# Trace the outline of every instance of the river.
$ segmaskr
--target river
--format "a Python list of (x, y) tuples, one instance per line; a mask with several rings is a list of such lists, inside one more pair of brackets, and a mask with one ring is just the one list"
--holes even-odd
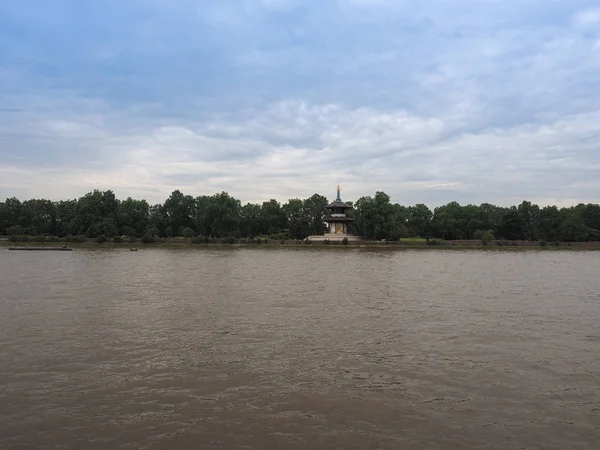
[(123, 249), (64, 252), (11, 252), (0, 248), (0, 449), (351, 449), (597, 449), (600, 438), (600, 253), (567, 251), (377, 251), (342, 249), (146, 249), (134, 252)]

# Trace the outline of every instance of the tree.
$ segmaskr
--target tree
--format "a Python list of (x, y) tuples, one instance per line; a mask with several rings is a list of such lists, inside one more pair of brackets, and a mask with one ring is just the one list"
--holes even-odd
[(94, 225), (102, 222), (116, 228), (118, 221), (118, 211), (119, 203), (112, 191), (108, 190), (103, 192), (98, 190), (95, 190), (78, 199), (75, 211), (75, 221), (73, 227), (75, 233), (80, 234), (84, 234)]
[(424, 237), (429, 236), (431, 222), (433, 215), (432, 211), (424, 204), (419, 204), (408, 207), (406, 211), (406, 224), (408, 231), (411, 236)]
[(94, 223), (90, 226), (86, 232), (86, 236), (92, 238), (103, 236), (106, 237), (115, 237), (118, 233), (118, 228), (111, 219), (105, 219), (100, 222)]
[(56, 213), (54, 204), (51, 201), (43, 199), (33, 199), (25, 201), (22, 205), (20, 223), (25, 229), (26, 234), (35, 235), (56, 235)]
[(6, 234), (6, 228), (18, 225), (21, 226), (20, 220), (21, 216), (22, 206), (21, 202), (16, 198), (7, 198), (0, 206), (0, 233)]
[(180, 235), (184, 228), (188, 227), (191, 228), (194, 226), (194, 214), (195, 202), (192, 196), (184, 195), (180, 190), (174, 190), (161, 208), (161, 218), (164, 222), (164, 230), (167, 235), (166, 231), (170, 226), (169, 236)]
[(254, 238), (256, 236), (260, 235), (261, 231), (261, 223), (262, 209), (260, 205), (248, 203), (240, 209), (240, 231), (242, 236)]
[(328, 204), (327, 198), (321, 195), (315, 193), (309, 198), (304, 200), (303, 204), (304, 208), (304, 212), (308, 221), (309, 228), (308, 235), (324, 235), (326, 227), (324, 222), (325, 208)]
[(396, 239), (406, 234), (406, 229), (404, 211), (397, 205), (391, 205), (389, 196), (383, 192), (377, 192), (374, 198), (370, 197), (362, 197), (356, 203), (356, 227), (358, 232), (369, 239), (381, 240), (382, 239)]
[(539, 207), (536, 205), (528, 201), (524, 201), (517, 207), (517, 212), (519, 220), (520, 234), (521, 239), (532, 241), (539, 239), (538, 227), (539, 213)]
[(77, 234), (76, 228), (75, 230), (77, 210), (77, 200), (67, 200), (65, 201), (54, 202), (54, 206), (56, 214), (56, 235), (62, 237)]
[(202, 235), (213, 236), (218, 238), (232, 236), (237, 238), (240, 234), (239, 228), (240, 224), (239, 210), (241, 209), (240, 202), (224, 192), (209, 197), (205, 196), (196, 199), (196, 211), (197, 223)]
[(287, 227), (287, 222), (285, 214), (281, 207), (280, 203), (273, 199), (272, 199), (267, 202), (263, 202), (261, 210), (261, 232), (267, 235), (278, 234), (283, 229)]
[[(463, 214), (463, 209), (459, 203), (455, 202), (451, 202), (446, 205), (434, 209), (433, 218), (431, 224), (431, 231), (437, 236), (447, 240), (464, 239), (469, 237), (466, 232), (465, 217)], [(472, 230), (473, 234), (476, 230)]]
[(282, 209), (288, 225), (290, 237), (294, 239), (304, 239), (311, 234), (312, 229), (311, 226), (311, 218), (305, 209), (305, 201), (298, 199), (290, 199), (287, 203), (282, 206)]
[(141, 237), (148, 226), (150, 219), (150, 207), (146, 200), (135, 200), (129, 197), (118, 205), (118, 218), (120, 233), (123, 235)]
[(538, 220), (538, 232), (541, 239), (547, 241), (555, 241), (560, 239), (560, 235), (559, 231), (561, 223), (561, 217), (560, 210), (555, 206), (548, 206), (540, 210)]
[(497, 232), (499, 237), (505, 239), (516, 240), (520, 239), (523, 234), (521, 227), (521, 223), (518, 211), (516, 207), (512, 207), (505, 213), (500, 222)]
[[(240, 201), (223, 192), (194, 198), (176, 190), (161, 204), (149, 205), (146, 201), (129, 198), (120, 202), (112, 191), (94, 190), (77, 199), (52, 202), (46, 199), (29, 199), (22, 202), (16, 198), (9, 198), (0, 203), (0, 234), (52, 235), (72, 239), (74, 235), (95, 238), (102, 236), (113, 239), (121, 234), (133, 237), (146, 236), (146, 241), (156, 240), (158, 236), (193, 235), (211, 236), (219, 238), (254, 237), (265, 234), (304, 239), (307, 235), (324, 234), (327, 199), (317, 193), (304, 200), (293, 198), (282, 205), (274, 199), (258, 204), (248, 203), (242, 207)], [(478, 206), (453, 202), (435, 208), (433, 212), (423, 203), (408, 207), (391, 203), (389, 195), (377, 191), (374, 197), (362, 197), (357, 201), (353, 210), (348, 210), (347, 215), (356, 221), (350, 224), (352, 232), (373, 239), (397, 240), (407, 236), (434, 236), (446, 239), (489, 239), (492, 235), (502, 239), (556, 241), (600, 241), (600, 204), (581, 204), (565, 208), (550, 206), (542, 208), (528, 201), (507, 208), (485, 203)]]

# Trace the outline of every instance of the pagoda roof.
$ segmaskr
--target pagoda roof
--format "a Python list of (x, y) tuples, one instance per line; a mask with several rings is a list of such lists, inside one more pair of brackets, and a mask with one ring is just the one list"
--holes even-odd
[(326, 208), (330, 209), (337, 208), (342, 208), (353, 209), (353, 206), (349, 204), (342, 201), (337, 200), (333, 202), (326, 206)]

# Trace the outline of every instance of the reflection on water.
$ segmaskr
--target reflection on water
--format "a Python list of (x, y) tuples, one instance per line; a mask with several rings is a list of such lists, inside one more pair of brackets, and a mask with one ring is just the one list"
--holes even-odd
[(600, 263), (597, 253), (557, 252), (361, 251), (357, 250), (148, 249), (139, 251), (0, 252), (0, 448), (5, 449), (224, 449), (389, 449), (520, 448), (571, 449), (595, 448), (600, 439)]

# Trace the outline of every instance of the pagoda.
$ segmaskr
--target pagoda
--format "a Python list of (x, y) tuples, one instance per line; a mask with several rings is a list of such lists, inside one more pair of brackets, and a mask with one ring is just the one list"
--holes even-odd
[(341, 200), (341, 189), (338, 184), (337, 191), (337, 197), (335, 201), (326, 206), (327, 215), (324, 219), (328, 226), (326, 233), (326, 235), (334, 235), (334, 237), (342, 237), (348, 235), (348, 224), (355, 219), (346, 216), (346, 210), (350, 210), (354, 208), (351, 205), (346, 203)]
[(346, 211), (354, 209), (352, 205), (341, 201), (341, 189), (338, 184), (337, 191), (337, 195), (336, 200), (325, 207), (325, 216), (323, 220), (327, 225), (326, 230), (324, 235), (313, 235), (306, 237), (307, 241), (320, 243), (338, 242), (358, 242), (363, 241), (362, 237), (349, 234), (348, 225), (356, 219), (346, 216)]

